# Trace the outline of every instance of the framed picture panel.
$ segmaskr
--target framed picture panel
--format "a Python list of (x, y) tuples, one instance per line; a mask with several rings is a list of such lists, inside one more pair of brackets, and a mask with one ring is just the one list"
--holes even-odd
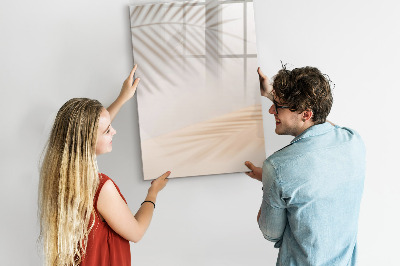
[(134, 63), (139, 65), (136, 76), (141, 78), (137, 93), (138, 111), (144, 180), (153, 179), (168, 170), (172, 172), (170, 177), (181, 177), (241, 172), (248, 170), (244, 163), (247, 159), (259, 165), (265, 160), (265, 152), (261, 103), (257, 72), (257, 57), (253, 5), (252, 1), (228, 1), (206, 0), (207, 1), (161, 3), (130, 6), (131, 32)]

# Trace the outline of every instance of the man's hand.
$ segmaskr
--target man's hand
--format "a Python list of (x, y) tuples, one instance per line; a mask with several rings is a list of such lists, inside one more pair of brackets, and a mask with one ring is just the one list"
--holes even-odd
[(272, 101), (273, 101), (273, 96), (272, 92), (273, 90), (273, 86), (271, 85), (269, 80), (267, 76), (263, 74), (259, 66), (257, 70), (259, 76), (260, 88), (261, 95), (268, 98)]
[(263, 168), (254, 166), (251, 162), (247, 161), (246, 160), (245, 164), (251, 171), (249, 172), (244, 173), (252, 178), (262, 182), (262, 169)]

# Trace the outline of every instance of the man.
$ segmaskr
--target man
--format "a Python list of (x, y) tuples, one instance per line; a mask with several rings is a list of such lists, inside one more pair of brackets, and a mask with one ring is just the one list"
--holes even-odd
[(259, 68), (261, 94), (274, 102), (268, 111), (275, 117), (276, 125), (275, 132), (280, 135), (291, 135), (295, 137), (290, 144), (276, 152), (266, 159), (262, 167), (256, 167), (250, 162), (244, 162), (250, 170), (246, 175), (263, 182), (263, 199), (257, 219), (260, 229), (267, 240), (274, 242), (279, 251), (277, 265), (355, 265), (358, 220), (360, 204), (365, 174), (365, 149), (362, 139), (354, 130), (338, 126), (326, 121), (333, 102), (329, 79), (316, 68), (311, 67), (297, 68), (290, 71), (284, 68), (273, 78), (273, 86)]

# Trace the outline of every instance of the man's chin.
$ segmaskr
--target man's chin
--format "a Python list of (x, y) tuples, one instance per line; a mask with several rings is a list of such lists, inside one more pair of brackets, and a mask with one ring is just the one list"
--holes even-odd
[(278, 135), (283, 135), (283, 133), (276, 127), (275, 129), (275, 133)]
[(275, 131), (276, 134), (279, 135), (288, 135), (288, 133), (283, 131), (276, 128)]

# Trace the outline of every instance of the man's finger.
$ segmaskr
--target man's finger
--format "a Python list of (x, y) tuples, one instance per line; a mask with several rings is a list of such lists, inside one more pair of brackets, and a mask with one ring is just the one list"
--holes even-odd
[(262, 68), (258, 67), (257, 71), (260, 77), (261, 76), (263, 78), (265, 78), (265, 76), (261, 70), (261, 69)]
[(254, 171), (255, 167), (256, 168), (250, 161), (246, 161), (245, 164), (250, 170)]
[(256, 177), (255, 176), (253, 172), (245, 172), (245, 174), (252, 178)]
[(254, 172), (246, 172), (245, 174), (249, 176), (251, 178), (257, 180), (259, 180), (255, 174)]

